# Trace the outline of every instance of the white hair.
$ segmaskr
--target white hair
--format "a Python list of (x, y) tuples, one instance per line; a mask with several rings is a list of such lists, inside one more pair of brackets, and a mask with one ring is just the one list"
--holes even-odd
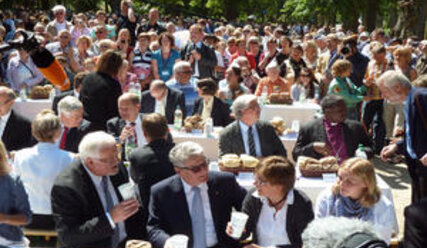
[(93, 132), (86, 135), (84, 137), (80, 143), (78, 148), (79, 154), (82, 160), (83, 161), (84, 161), (88, 158), (98, 158), (100, 150), (103, 148), (115, 145), (116, 141), (114, 137), (111, 135), (103, 131), (96, 131), (98, 132)]
[(272, 60), (266, 67), (266, 71), (268, 71), (272, 69), (275, 69), (280, 70), (280, 67), (276, 60), (276, 59)]
[(59, 11), (63, 11), (66, 12), (66, 8), (62, 5), (57, 5), (52, 8), (52, 12), (55, 13)]
[(80, 110), (83, 108), (83, 104), (77, 98), (73, 96), (67, 96), (65, 97), (59, 101), (57, 109), (59, 115), (60, 114), (65, 114), (65, 115), (69, 114), (74, 111), (79, 110)]
[(183, 71), (184, 68), (189, 67), (191, 68), (191, 64), (189, 62), (185, 61), (180, 61), (176, 63), (175, 63), (173, 67), (173, 71), (175, 74), (179, 72)]
[(411, 84), (409, 79), (402, 73), (394, 70), (390, 70), (383, 73), (376, 82), (377, 85), (382, 84), (388, 88), (391, 89), (396, 85), (400, 85), (405, 88), (411, 88)]
[(372, 235), (373, 238), (378, 239), (380, 238), (374, 229), (371, 223), (367, 222), (357, 219), (353, 219), (342, 217), (338, 217), (331, 216), (327, 217), (321, 218), (316, 219), (310, 223), (306, 228), (302, 234), (303, 248), (330, 248), (341, 247), (337, 246), (347, 239), (351, 235), (357, 233), (362, 233)]
[(256, 99), (258, 98), (254, 95), (250, 94), (244, 94), (246, 95), (242, 95), (236, 98), (232, 105), (232, 111), (237, 119), (240, 120), (242, 116), (242, 110), (244, 110), (248, 108), (251, 102), (258, 100)]
[(196, 143), (195, 142), (187, 141), (188, 142), (184, 142), (180, 143), (173, 148), (171, 150), (169, 154), (169, 158), (173, 165), (179, 167), (184, 167), (184, 164), (190, 157), (195, 156), (205, 156), (204, 153), (203, 147)]

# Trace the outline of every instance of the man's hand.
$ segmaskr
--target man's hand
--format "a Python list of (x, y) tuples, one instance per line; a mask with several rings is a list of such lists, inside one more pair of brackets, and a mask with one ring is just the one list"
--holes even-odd
[(392, 144), (383, 148), (380, 154), (381, 159), (384, 161), (385, 161), (396, 153), (397, 149), (397, 144)]
[(424, 155), (420, 160), (421, 162), (424, 166), (427, 166), (427, 153), (425, 154)]
[(326, 143), (322, 142), (314, 142), (313, 144), (313, 148), (316, 153), (320, 154), (325, 157), (331, 154), (331, 148)]
[(120, 135), (120, 140), (122, 144), (129, 136), (133, 135), (133, 128), (130, 126), (126, 125), (122, 130), (122, 131)]
[(123, 201), (116, 205), (114, 207), (110, 212), (110, 215), (114, 223), (122, 222), (124, 221), (137, 212), (139, 207), (139, 203), (138, 200), (134, 199), (130, 199), (130, 200)]
[(202, 56), (201, 55), (200, 53), (195, 50), (193, 50), (192, 53), (194, 60), (198, 61), (199, 60), (200, 60)]

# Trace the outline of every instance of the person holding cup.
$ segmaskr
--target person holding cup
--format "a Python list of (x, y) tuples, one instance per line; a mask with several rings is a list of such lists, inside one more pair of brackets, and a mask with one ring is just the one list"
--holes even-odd
[[(240, 239), (243, 240), (252, 234), (252, 243), (245, 246), (245, 248), (280, 247), (302, 247), (302, 242), (301, 235), (308, 223), (314, 219), (314, 215), (311, 201), (304, 193), (294, 188), (295, 178), (295, 169), (293, 164), (286, 158), (279, 156), (270, 156), (260, 161), (255, 170), (255, 175), (254, 188), (248, 192), (243, 202), (242, 211), (249, 216), (245, 229)], [(229, 222), (227, 226), (227, 233), (231, 236), (235, 236), (234, 233), (233, 223)]]

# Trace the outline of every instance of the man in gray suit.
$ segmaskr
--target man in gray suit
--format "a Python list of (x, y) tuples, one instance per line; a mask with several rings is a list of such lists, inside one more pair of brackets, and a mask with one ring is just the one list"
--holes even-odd
[(267, 122), (259, 120), (260, 112), (260, 107), (258, 104), (256, 96), (252, 95), (242, 95), (235, 100), (232, 106), (232, 110), (235, 116), (236, 121), (230, 124), (221, 132), (219, 140), (219, 155), (221, 156), (228, 153), (233, 153), (238, 155), (242, 154), (246, 154), (258, 157), (264, 157), (272, 155), (287, 156), (286, 150), (276, 133), (272, 125)]

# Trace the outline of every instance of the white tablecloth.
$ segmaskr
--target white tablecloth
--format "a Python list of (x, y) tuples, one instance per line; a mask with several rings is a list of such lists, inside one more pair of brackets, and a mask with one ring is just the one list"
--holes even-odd
[(13, 110), (18, 113), (32, 121), (34, 118), (41, 110), (46, 109), (51, 109), (52, 104), (51, 100), (48, 99), (38, 100), (27, 99), (26, 101), (21, 101), (21, 99), (17, 98), (13, 106)]
[[(201, 145), (204, 149), (205, 154), (208, 159), (212, 161), (218, 160), (219, 148), (219, 137), (218, 139), (220, 128), (215, 128), (214, 138), (208, 138), (201, 133), (191, 133), (179, 132), (170, 127), (171, 132), (174, 142), (177, 143), (188, 141), (192, 141), (197, 143)], [(292, 160), (292, 151), (294, 146), (296, 142), (296, 137), (282, 136), (280, 138), (282, 142), (286, 149), (288, 158)]]
[(282, 118), (286, 123), (289, 128), (291, 125), (292, 121), (297, 120), (302, 124), (314, 119), (315, 112), (320, 112), (321, 108), (318, 104), (310, 103), (303, 103), (296, 102), (291, 105), (265, 105), (261, 107), (261, 111), (260, 118), (261, 120), (270, 121), (273, 117), (278, 116)]
[[(294, 187), (302, 191), (309, 197), (313, 204), (314, 208), (316, 203), (317, 198), (322, 191), (327, 188), (331, 188), (334, 182), (327, 182), (322, 180), (322, 178), (309, 178), (301, 176), (297, 168), (297, 179)], [(237, 176), (237, 180), (240, 185), (248, 190), (253, 187), (254, 187), (253, 182), (254, 182), (253, 173), (246, 172), (248, 173), (241, 173)], [(381, 177), (377, 175), (377, 183), (383, 195), (389, 199), (394, 205), (392, 192), (389, 186)], [(210, 164), (210, 170), (218, 171), (219, 169), (218, 165), (215, 161)], [(396, 220), (393, 227), (395, 233), (398, 234), (398, 224)]]

